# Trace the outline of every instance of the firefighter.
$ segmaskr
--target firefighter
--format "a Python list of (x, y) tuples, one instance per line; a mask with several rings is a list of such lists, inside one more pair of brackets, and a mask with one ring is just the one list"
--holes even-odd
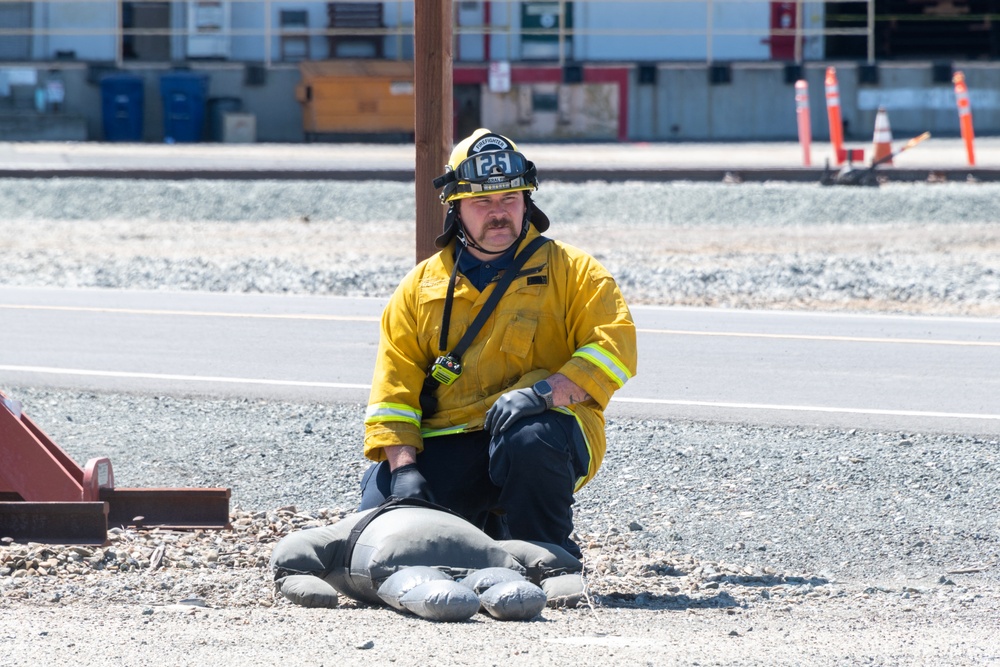
[[(365, 422), (364, 455), (375, 462), (363, 476), (361, 510), (377, 506), (389, 496), (422, 498), (458, 513), (496, 539), (518, 539), (556, 544), (578, 557), (582, 554), (572, 538), (574, 493), (596, 476), (606, 450), (604, 410), (610, 399), (636, 372), (636, 334), (631, 314), (613, 277), (592, 256), (567, 244), (540, 236), (551, 224), (530, 196), (539, 187), (535, 168), (508, 138), (481, 128), (455, 146), (443, 176), (434, 181), (447, 208), (436, 254), (419, 264), (401, 281), (382, 314), (379, 348)], [(488, 302), (495, 292), (500, 301)]]

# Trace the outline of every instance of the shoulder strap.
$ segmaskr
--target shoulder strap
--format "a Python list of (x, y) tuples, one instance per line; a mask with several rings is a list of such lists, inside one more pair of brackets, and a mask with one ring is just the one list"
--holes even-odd
[(527, 245), (514, 259), (510, 267), (504, 272), (487, 301), (468, 328), (449, 356), (459, 360), (492, 313), (498, 303), (523, 266), (536, 250), (550, 240), (540, 235)]

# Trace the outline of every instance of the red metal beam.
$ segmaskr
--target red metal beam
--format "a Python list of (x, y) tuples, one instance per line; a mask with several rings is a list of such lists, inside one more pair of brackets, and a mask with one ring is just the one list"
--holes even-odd
[(84, 501), (83, 484), (83, 471), (22, 412), (18, 415), (6, 407), (0, 406), (0, 491), (17, 493), (27, 501)]

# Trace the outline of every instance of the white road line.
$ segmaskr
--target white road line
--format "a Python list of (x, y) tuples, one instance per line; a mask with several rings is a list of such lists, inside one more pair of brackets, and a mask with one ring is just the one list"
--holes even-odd
[(798, 334), (782, 334), (743, 332), (724, 332), (638, 328), (637, 333), (717, 337), (734, 337), (825, 341), (876, 343), (963, 346), (992, 347), (1000, 347), (1000, 341), (971, 341), (875, 337), (841, 336)]
[[(613, 397), (611, 402), (657, 405), (673, 405), (677, 406), (782, 411), (814, 412), (852, 414), (990, 420), (1000, 420), (1000, 415), (907, 410), (892, 410), (761, 404), (658, 399)], [(106, 371), (29, 366), (0, 365), (0, 371), (140, 379), (175, 380), (197, 382), (326, 388), (370, 390), (370, 384), (339, 383), (224, 377)]]
[(613, 402), (719, 408), (727, 408), (760, 410), (861, 414), (919, 417), (994, 420), (1000, 420), (1000, 415), (968, 413), (954, 413), (930, 411), (904, 410), (892, 410), (857, 408), (760, 404), (658, 399), (612, 397)]
[(784, 318), (805, 319), (816, 319), (821, 318), (838, 320), (893, 321), (906, 323), (921, 322), (939, 323), (945, 321), (953, 323), (970, 323), (980, 325), (1000, 325), (1000, 319), (992, 317), (941, 315), (895, 314), (888, 313), (831, 311), (777, 310), (764, 310), (719, 308), (699, 306), (669, 306), (642, 304), (629, 305), (633, 312), (640, 311), (694, 313), (705, 316), (717, 316), (733, 319), (751, 319), (755, 318), (772, 319)]
[[(321, 314), (279, 314), (178, 310), (144, 309), (73, 306), (57, 306), (10, 304), (0, 304), (0, 309), (36, 310), (146, 315), (201, 317), (221, 317), (255, 319), (273, 319), (335, 321), (377, 322), (381, 319), (375, 316), (353, 315), (348, 316)], [(846, 342), (983, 347), (1000, 347), (1000, 341), (976, 341), (844, 336), (800, 334), (781, 334), (749, 332), (703, 331), (647, 328), (637, 328), (637, 333), (715, 337), (731, 337)]]
[(381, 318), (373, 316), (347, 316), (320, 314), (277, 314), (255, 313), (238, 313), (213, 311), (168, 310), (154, 309), (108, 308), (100, 307), (23, 305), (17, 304), (0, 304), (0, 309), (63, 311), (144, 315), (215, 317), (250, 318), (255, 319), (281, 319), (304, 320), (378, 322)]
[(322, 388), (351, 389), (359, 389), (370, 390), (370, 384), (361, 384), (282, 380), (187, 375), (108, 371), (31, 366), (0, 365), (0, 371), (101, 377), (189, 381), (196, 382), (268, 385)]

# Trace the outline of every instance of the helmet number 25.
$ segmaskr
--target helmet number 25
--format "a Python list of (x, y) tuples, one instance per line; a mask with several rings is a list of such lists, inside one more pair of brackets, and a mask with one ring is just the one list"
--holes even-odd
[(509, 153), (498, 151), (492, 151), (477, 155), (475, 159), (476, 165), (476, 172), (479, 177), (487, 177), (491, 175), (507, 175), (513, 172)]

